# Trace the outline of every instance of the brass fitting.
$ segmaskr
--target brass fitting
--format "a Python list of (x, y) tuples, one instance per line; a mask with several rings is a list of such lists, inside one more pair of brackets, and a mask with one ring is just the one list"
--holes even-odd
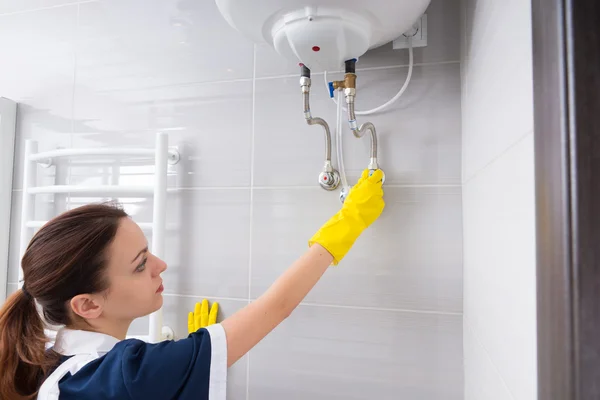
[(343, 89), (355, 89), (356, 87), (356, 74), (352, 73), (346, 73), (343, 81), (334, 81), (332, 82), (334, 90)]
[(336, 90), (345, 88), (345, 82), (343, 81), (333, 81), (332, 84), (333, 84), (333, 88)]
[(350, 88), (355, 89), (356, 87), (356, 78), (357, 78), (356, 74), (352, 73), (346, 73), (344, 79), (344, 88)]

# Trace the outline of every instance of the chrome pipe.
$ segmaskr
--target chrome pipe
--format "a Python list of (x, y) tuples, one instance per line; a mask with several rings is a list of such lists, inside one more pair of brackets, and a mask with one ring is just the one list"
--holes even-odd
[(303, 106), (305, 118), (308, 125), (318, 125), (322, 126), (325, 132), (325, 161), (331, 163), (331, 135), (329, 127), (327, 123), (324, 119), (317, 117), (312, 117), (310, 109), (309, 99), (310, 93), (307, 91), (303, 93)]
[(371, 139), (370, 161), (368, 169), (373, 170), (379, 169), (377, 158), (378, 156), (378, 146), (377, 135), (375, 127), (373, 123), (369, 122), (364, 123), (359, 127), (357, 127), (354, 104), (354, 96), (347, 96), (348, 101), (347, 102), (348, 107), (349, 121), (351, 129), (355, 137), (362, 138), (367, 131), (369, 131)]
[(325, 161), (323, 169), (318, 178), (320, 186), (324, 189), (329, 191), (334, 190), (339, 186), (340, 180), (339, 173), (333, 167), (331, 161), (331, 135), (329, 127), (327, 123), (324, 119), (312, 116), (310, 109), (310, 85), (311, 87), (310, 70), (302, 65), (302, 74), (300, 81), (303, 97), (303, 111), (306, 122), (310, 125), (318, 125), (322, 126), (325, 132)]

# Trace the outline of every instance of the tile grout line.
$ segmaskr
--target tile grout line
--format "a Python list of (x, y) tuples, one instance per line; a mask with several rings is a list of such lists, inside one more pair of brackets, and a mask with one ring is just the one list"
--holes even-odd
[[(243, 78), (207, 81), (192, 81), (168, 85), (162, 85), (140, 88), (136, 88), (135, 91), (144, 90), (154, 90), (169, 87), (187, 87), (196, 85), (200, 86), (202, 85), (221, 84), (238, 83), (259, 81), (280, 79), (287, 78), (296, 78), (297, 74), (279, 74), (281, 75), (276, 75), (260, 77)], [(390, 65), (375, 67), (357, 68), (357, 72), (363, 72), (385, 70), (391, 69), (408, 68), (408, 64), (392, 64)], [(413, 67), (425, 67), (443, 65), (460, 64), (460, 61), (437, 61), (439, 62), (421, 63), (415, 63)], [(99, 94), (126, 92), (132, 91), (132, 89), (121, 89), (117, 90), (98, 91)], [(316, 72), (312, 75), (323, 75), (323, 72)], [(343, 73), (343, 71), (332, 71), (331, 74), (339, 73)]]
[(252, 93), (252, 109), (251, 126), (250, 173), (250, 204), (249, 223), (250, 227), (249, 238), (249, 252), (248, 275), (248, 301), (250, 301), (251, 295), (252, 250), (253, 216), (254, 187), (255, 164), (255, 132), (256, 90), (256, 53), (257, 55), (256, 44), (253, 45), (253, 70)]
[[(389, 65), (374, 67), (356, 68), (357, 73), (360, 72), (365, 72), (392, 69), (408, 68), (410, 64), (392, 64)], [(448, 61), (438, 61), (434, 62), (414, 63), (412, 67), (428, 67), (433, 66), (444, 65), (461, 64), (460, 59), (459, 61), (453, 60)], [(287, 78), (295, 78), (298, 76), (295, 74), (279, 74), (281, 75), (276, 75), (260, 77), (256, 78), (258, 80), (267, 80)], [(343, 73), (345, 71), (327, 71), (328, 75), (329, 74)], [(324, 72), (313, 72), (312, 75), (324, 75)]]
[(166, 84), (154, 86), (142, 87), (134, 89), (128, 89), (102, 90), (96, 92), (100, 94), (115, 93), (119, 93), (144, 90), (153, 90), (165, 88), (177, 88), (181, 87), (188, 88), (191, 86), (200, 86), (218, 84), (243, 83), (248, 83), (253, 81), (253, 78), (248, 78), (226, 79), (220, 80), (196, 81), (192, 81), (180, 83)]
[[(73, 82), (71, 98), (71, 130), (69, 140), (69, 145), (72, 149), (74, 146), (75, 115), (76, 86), (77, 80), (78, 56), (78, 36), (80, 25), (80, 3), (76, 3), (76, 16), (73, 39)], [(72, 167), (73, 163), (72, 159), (69, 159), (67, 165), (67, 172), (66, 176), (67, 184), (71, 184)], [(71, 197), (69, 192), (65, 197), (65, 205), (68, 210)]]
[(467, 184), (473, 180), (481, 173), (488, 169), (492, 165), (512, 150), (516, 147), (530, 135), (534, 133), (534, 129), (530, 129), (520, 136), (517, 140), (496, 156), (491, 160), (485, 164), (477, 171), (471, 176), (462, 183), (463, 186)]
[[(314, 307), (319, 308), (329, 308), (355, 310), (370, 311), (392, 312), (395, 313), (418, 314), (431, 315), (454, 316), (458, 317), (463, 316), (463, 312), (452, 312), (428, 310), (417, 310), (374, 307), (347, 305), (323, 304), (315, 303), (301, 302), (300, 306)], [(164, 297), (181, 298), (204, 298), (209, 299), (212, 301), (230, 301), (234, 302), (247, 303), (253, 299), (249, 300), (245, 298), (211, 296), (168, 293), (163, 293)], [(7, 285), (18, 285), (18, 282), (7, 282)]]
[(73, 6), (78, 6), (81, 4), (91, 3), (100, 1), (102, 0), (82, 0), (73, 2), (55, 5), (22, 10), (4, 13), (0, 13), (0, 17), (16, 15), (24, 14), (42, 11)]
[[(225, 191), (234, 190), (250, 190), (254, 191), (259, 190), (305, 190), (318, 189), (318, 187), (313, 185), (311, 186), (304, 186), (300, 185), (298, 186), (251, 186), (204, 186), (171, 188), (167, 189), (169, 193), (174, 193), (188, 191), (206, 191), (221, 190)], [(383, 188), (434, 188), (461, 188), (463, 184), (405, 184), (407, 185), (399, 184), (386, 184)], [(22, 192), (22, 188), (17, 189), (13, 189), (12, 192)]]
[(164, 291), (163, 296), (167, 297), (180, 298), (200, 298), (204, 299), (204, 298), (208, 299), (212, 301), (225, 301), (244, 302), (248, 302), (248, 299), (240, 297), (241, 298), (233, 297), (208, 296), (195, 295), (187, 294), (169, 293), (165, 292)]
[(492, 358), (491, 355), (475, 331), (474, 327), (465, 318), (463, 326), (465, 326), (469, 329), (478, 345), (481, 347), (492, 365), (495, 371), (498, 375), (502, 383), (511, 397), (511, 400), (515, 400), (515, 397), (505, 380), (499, 368)]
[[(166, 191), (171, 194), (182, 192), (203, 192), (217, 190), (229, 191), (240, 190), (248, 190), (251, 194), (250, 198), (253, 199), (253, 193), (258, 190), (268, 191), (269, 190), (308, 190), (319, 189), (314, 185), (312, 186), (230, 186), (196, 186), (188, 187), (170, 188)], [(438, 185), (434, 184), (414, 185), (392, 185), (385, 185), (384, 188), (393, 189), (458, 189), (463, 187), (459, 184), (442, 184)], [(23, 191), (23, 188), (11, 190), (14, 193), (19, 193)], [(95, 197), (100, 198), (100, 196), (84, 196), (87, 197)], [(79, 197), (74, 197), (75, 199)]]
[[(135, 89), (136, 91), (143, 90), (154, 90), (169, 87), (186, 87), (198, 85), (224, 84), (249, 82), (280, 79), (287, 78), (296, 78), (297, 74), (281, 74), (279, 75), (275, 75), (260, 77), (243, 78), (207, 81), (191, 81), (183, 83), (179, 83), (170, 85), (161, 85)], [(408, 68), (408, 64), (392, 64), (384, 66), (376, 67), (357, 68), (357, 72), (363, 72), (385, 70), (391, 69)], [(415, 63), (413, 67), (425, 67), (443, 65), (461, 64), (461, 61), (450, 60), (452, 61), (444, 61), (419, 63)], [(133, 91), (130, 89), (121, 89), (117, 90), (98, 91), (99, 94), (126, 92)], [(323, 75), (323, 72), (314, 72), (313, 75)], [(339, 73), (343, 73), (343, 71), (331, 71), (332, 74)]]
[[(216, 186), (208, 187), (210, 186), (201, 187), (203, 186), (173, 188), (169, 190), (169, 192), (188, 191), (224, 190), (247, 190), (251, 189), (256, 190), (303, 190), (318, 189), (319, 187), (315, 185), (307, 186), (303, 185), (291, 186), (285, 186), (254, 186), (253, 187), (247, 186), (221, 186), (223, 187)], [(461, 188), (463, 184), (405, 184), (386, 184), (383, 188), (457, 188)], [(20, 189), (14, 189), (13, 191), (22, 190)]]
[[(264, 190), (283, 190), (306, 189), (314, 189), (319, 187), (315, 185), (305, 186), (307, 185), (292, 185), (286, 186), (282, 185), (282, 186), (224, 186), (213, 186), (211, 187), (207, 186), (183, 187), (170, 189), (174, 192), (177, 191), (206, 190), (241, 190), (245, 189)], [(459, 182), (458, 184), (385, 184), (383, 188), (458, 188), (463, 187)], [(13, 189), (17, 191), (21, 189)]]
[[(453, 316), (463, 316), (462, 312), (441, 311), (431, 310), (416, 310), (397, 308), (374, 307), (353, 305), (341, 305), (320, 303), (302, 302), (301, 301), (300, 306), (323, 308), (347, 309), (352, 310), (377, 311), (401, 313), (414, 314), (436, 315)], [(192, 298), (205, 298), (217, 301), (232, 301), (246, 303), (255, 299), (248, 299), (240, 297), (239, 298), (233, 297), (225, 297), (198, 295), (194, 295), (170, 293), (164, 293), (163, 295), (167, 297)]]
[(442, 311), (422, 310), (399, 309), (378, 307), (358, 306), (327, 304), (316, 303), (302, 302), (301, 305), (305, 306), (321, 308), (326, 308), (349, 309), (354, 310), (375, 311), (396, 312), (400, 313), (440, 315), (451, 316), (461, 316), (464, 314), (461, 312), (448, 312)]
[[(251, 300), (252, 278), (252, 258), (253, 236), (254, 210), (254, 185), (255, 163), (255, 131), (256, 97), (256, 77), (257, 55), (257, 45), (253, 44), (253, 66), (252, 89), (252, 97), (251, 140), (250, 174), (250, 200), (249, 227), (248, 272), (248, 295), (247, 304), (249, 304)], [(250, 392), (249, 388), (250, 384), (250, 352), (248, 352), (246, 356), (246, 400), (250, 400)]]
[(76, 4), (77, 8), (76, 13), (75, 27), (75, 31), (73, 37), (73, 83), (71, 97), (71, 128), (70, 147), (73, 147), (73, 137), (75, 121), (74, 117), (75, 109), (75, 90), (77, 79), (77, 62), (78, 38), (80, 18), (80, 5)]

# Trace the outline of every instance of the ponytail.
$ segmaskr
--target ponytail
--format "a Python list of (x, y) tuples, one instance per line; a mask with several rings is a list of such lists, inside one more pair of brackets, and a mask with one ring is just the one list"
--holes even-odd
[(80, 293), (100, 293), (108, 289), (106, 252), (117, 232), (121, 219), (129, 216), (116, 204), (89, 204), (68, 211), (52, 219), (35, 233), (22, 257), (21, 265), (27, 290), (21, 289), (9, 297), (0, 310), (0, 400), (27, 400), (35, 398), (42, 382), (58, 364), (61, 356), (52, 350), (46, 351), (47, 339), (44, 332), (45, 324), (35, 304), (43, 310), (44, 320), (53, 325), (68, 326), (72, 323), (68, 301)]
[(21, 289), (11, 295), (0, 310), (0, 400), (19, 400), (32, 399), (36, 396), (41, 382), (58, 360), (58, 355), (53, 352), (46, 352), (47, 339), (44, 332), (44, 323), (36, 307), (35, 301), (29, 293)]

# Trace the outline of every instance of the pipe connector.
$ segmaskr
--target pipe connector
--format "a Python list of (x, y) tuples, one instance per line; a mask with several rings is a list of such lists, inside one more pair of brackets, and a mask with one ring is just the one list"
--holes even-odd
[(379, 169), (379, 167), (378, 163), (377, 158), (375, 158), (371, 157), (370, 160), (368, 167), (369, 170), (371, 171), (375, 171), (375, 170)]
[[(368, 166), (369, 172), (369, 176), (371, 176), (375, 171), (380, 169), (378, 163), (377, 158), (371, 158)], [(382, 179), (382, 183), (385, 183), (385, 174), (382, 170), (383, 175)]]
[(335, 81), (331, 82), (333, 89), (336, 90), (342, 89), (346, 86), (344, 86), (344, 81)]
[(300, 64), (301, 70), (301, 76), (304, 77), (310, 78), (311, 76), (311, 74), (310, 69), (303, 64)]
[(300, 83), (302, 91), (302, 93), (309, 93), (311, 85), (311, 78), (305, 77), (304, 76), (300, 78)]
[(355, 73), (346, 73), (344, 77), (344, 88), (349, 89), (355, 89), (356, 87), (356, 81), (357, 77)]
[(319, 183), (322, 188), (329, 191), (335, 190), (339, 186), (340, 180), (340, 176), (337, 170), (334, 169), (331, 164), (331, 161), (327, 160), (325, 163), (323, 170), (319, 176)]
[(346, 73), (343, 81), (334, 81), (333, 80), (332, 85), (335, 90), (342, 89), (344, 89), (344, 92), (347, 93), (347, 90), (350, 90), (350, 93), (355, 93), (356, 83), (356, 74), (352, 73)]

